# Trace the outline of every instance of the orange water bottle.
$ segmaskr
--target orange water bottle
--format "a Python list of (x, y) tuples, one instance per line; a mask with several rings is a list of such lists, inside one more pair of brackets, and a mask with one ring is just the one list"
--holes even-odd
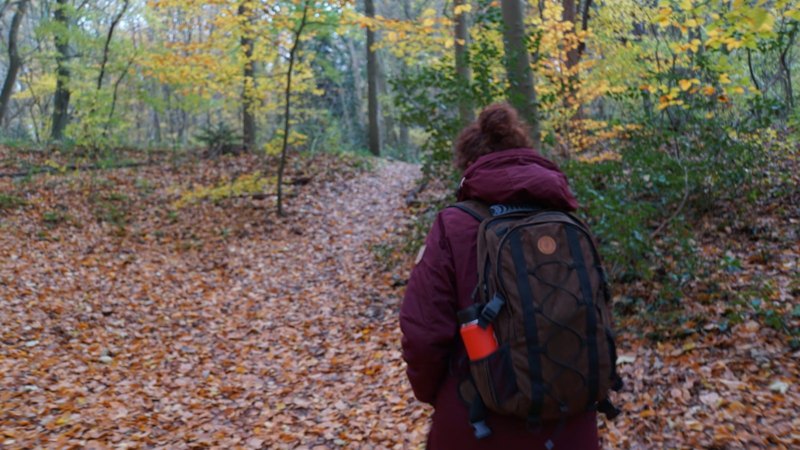
[(478, 305), (473, 305), (458, 312), (458, 319), (461, 324), (460, 333), (470, 360), (475, 361), (484, 358), (497, 350), (498, 346), (497, 340), (492, 325), (488, 324), (484, 329), (479, 323), (479, 309)]

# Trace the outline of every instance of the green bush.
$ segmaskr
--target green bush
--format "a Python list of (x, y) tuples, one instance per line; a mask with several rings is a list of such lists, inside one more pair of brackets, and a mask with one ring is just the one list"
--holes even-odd
[(629, 146), (620, 151), (621, 159), (596, 163), (572, 161), (565, 164), (564, 168), (595, 232), (601, 240), (601, 250), (615, 278), (621, 281), (656, 278), (670, 284), (683, 285), (694, 276), (696, 260), (693, 256), (692, 238), (694, 229), (703, 215), (713, 214), (725, 204), (745, 205), (759, 197), (758, 175), (767, 162), (765, 152), (754, 143), (732, 138), (726, 132), (709, 127), (682, 134), (649, 131), (632, 137)]
[(242, 137), (236, 130), (225, 123), (221, 122), (216, 125), (209, 125), (201, 128), (200, 132), (194, 138), (207, 147), (209, 157), (216, 157), (225, 154), (236, 153), (239, 148), (238, 146), (241, 141)]

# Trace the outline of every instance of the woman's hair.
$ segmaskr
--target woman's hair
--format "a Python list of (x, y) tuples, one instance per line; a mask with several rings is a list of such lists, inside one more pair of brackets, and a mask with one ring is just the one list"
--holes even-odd
[(531, 143), (526, 125), (520, 120), (517, 111), (507, 103), (497, 103), (489, 106), (482, 111), (477, 120), (462, 130), (455, 143), (455, 166), (461, 170), (465, 170), (469, 163), (473, 162), (483, 155), (504, 150), (518, 148), (531, 148)]

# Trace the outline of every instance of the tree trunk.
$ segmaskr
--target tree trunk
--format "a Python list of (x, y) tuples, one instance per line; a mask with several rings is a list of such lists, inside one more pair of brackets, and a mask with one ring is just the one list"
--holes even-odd
[(174, 148), (178, 142), (174, 139), (177, 134), (177, 124), (175, 112), (172, 103), (172, 91), (169, 84), (163, 84), (162, 87), (163, 98), (165, 106), (164, 111), (167, 130), (166, 136), (168, 143), (172, 144)]
[(789, 51), (794, 45), (794, 41), (798, 32), (798, 25), (795, 23), (788, 35), (788, 43), (781, 51), (779, 59), (780, 64), (783, 74), (783, 80), (785, 100), (787, 107), (783, 110), (788, 111), (794, 111), (794, 97), (792, 81), (791, 66), (787, 59), (787, 55)]
[[(577, 94), (580, 81), (577, 68), (585, 48), (585, 42), (579, 39), (577, 44), (569, 48), (566, 55), (566, 76), (563, 83), (561, 95), (563, 104), (566, 110), (575, 107), (577, 102)], [(562, 0), (562, 21), (572, 23), (571, 34), (577, 38), (577, 33), (579, 29), (585, 30), (588, 25), (588, 13), (591, 6), (591, 0), (584, 0), (582, 7), (580, 22), (579, 21), (576, 0)], [(584, 118), (583, 105), (577, 103), (577, 108), (570, 121), (564, 123), (561, 132), (564, 142), (562, 157), (566, 159), (571, 158), (572, 150), (571, 145), (574, 140), (571, 120), (579, 120)]]
[[(567, 92), (563, 93), (567, 105), (570, 105), (574, 99), (573, 97), (577, 89), (578, 77), (573, 71), (580, 61), (582, 55), (585, 50), (585, 42), (581, 40), (576, 47), (569, 49), (567, 53), (566, 64), (568, 71), (568, 81)], [(563, 11), (562, 16), (563, 21), (573, 23), (572, 33), (576, 34), (579, 28), (576, 4), (576, 0), (562, 0)], [(592, 0), (584, 0), (582, 7), (580, 22), (580, 29), (585, 31), (588, 26), (589, 10), (591, 6)], [(576, 116), (581, 115), (580, 110)]]
[(17, 45), (17, 37), (20, 26), (28, 5), (28, 0), (21, 0), (13, 17), (8, 37), (8, 49), (9, 61), (7, 74), (0, 95), (0, 124), (2, 124), (5, 117), (19, 70), (22, 64)]
[[(378, 127), (381, 134), (380, 142), (389, 147), (396, 147), (398, 139), (396, 130), (396, 126), (393, 113), (391, 106), (385, 108), (379, 105), (379, 111), (383, 114), (379, 115), (383, 125)], [(388, 83), (385, 76), (388, 72), (385, 65), (386, 57), (382, 52), (376, 52), (377, 64), (377, 85), (379, 96), (388, 97), (389, 93)]]
[[(41, 143), (40, 123), (43, 117), (47, 114), (46, 109), (42, 105), (42, 101), (41, 97), (35, 90), (30, 88), (33, 85), (35, 77), (30, 71), (22, 73), (22, 77), (26, 85), (29, 86), (30, 96), (31, 102), (26, 109), (31, 121), (31, 125), (33, 129), (35, 142), (38, 144)], [(23, 115), (24, 113), (19, 114)]]
[[(367, 66), (368, 88), (368, 132), (369, 138), (368, 143), (370, 152), (375, 156), (379, 156), (381, 147), (380, 138), (377, 81), (378, 78), (377, 73), (378, 69), (376, 52), (372, 50), (375, 43), (375, 31), (368, 27), (367, 30)], [(375, 14), (374, 4), (373, 0), (365, 0), (365, 12), (367, 17), (374, 18)]]
[(112, 93), (112, 98), (109, 112), (107, 120), (104, 129), (103, 136), (107, 138), (111, 129), (111, 126), (115, 112), (118, 99), (119, 88), (122, 82), (135, 61), (135, 56), (129, 60), (129, 61), (117, 80), (115, 82), (113, 86)]
[(111, 23), (105, 40), (102, 59), (100, 69), (98, 76), (96, 89), (98, 92), (101, 90), (109, 57), (110, 49), (114, 31), (124, 15), (129, 5), (129, 0), (124, 0), (122, 8), (118, 14), (114, 18)]
[[(565, 22), (569, 22), (573, 24), (571, 32), (573, 35), (577, 31), (576, 10), (576, 0), (562, 0), (562, 20)], [(577, 48), (570, 48), (567, 53), (567, 57), (566, 62), (567, 68), (571, 68), (578, 64), (577, 63), (579, 58)]]
[(409, 128), (406, 124), (401, 122), (400, 126), (399, 135), (399, 141), (398, 145), (399, 147), (409, 160), (416, 160), (416, 149), (412, 152), (410, 143)]
[(154, 139), (154, 143), (161, 144), (162, 140), (162, 136), (161, 123), (160, 116), (158, 110), (154, 107), (152, 107), (152, 121), (153, 131), (152, 138)]
[[(469, 26), (469, 17), (466, 11), (454, 14), (456, 19), (455, 26), (455, 63), (457, 80), (461, 93), (459, 96), (459, 117), (462, 127), (473, 121), (475, 117), (474, 112), (471, 91), (470, 93), (471, 73), (468, 51), (469, 36), (468, 32)], [(461, 6), (469, 3), (465, 0), (454, 0), (454, 11)]]
[(178, 138), (181, 146), (187, 145), (188, 141), (188, 137), (189, 119), (188, 112), (184, 109), (180, 109), (179, 115), (180, 121), (180, 127), (178, 130)]
[[(114, 16), (108, 30), (104, 44), (101, 62), (96, 84), (95, 96), (92, 100), (88, 115), (90, 118), (97, 112), (99, 96), (102, 89), (110, 54), (110, 46), (113, 39), (113, 35), (116, 28), (122, 19), (129, 6), (129, 0), (124, 0), (121, 10)], [(84, 136), (91, 136), (90, 129), (91, 120), (84, 120), (82, 124), (82, 129), (81, 134)], [(92, 137), (92, 150), (99, 151), (100, 142)], [(103, 132), (103, 138), (107, 137), (109, 126), (107, 122)], [(115, 107), (116, 103), (116, 95), (111, 106)], [(120, 77), (120, 82), (124, 75)]]
[(360, 58), (364, 56), (356, 50), (354, 39), (345, 37), (347, 49), (349, 54), (349, 67), (353, 78), (352, 101), (352, 105), (354, 129), (358, 138), (357, 142), (359, 146), (364, 144), (364, 125), (363, 102), (364, 82), (362, 70), (359, 70), (362, 66)]
[(524, 12), (522, 0), (501, 0), (501, 10), (504, 22), (503, 35), (505, 54), (504, 58), (509, 84), (509, 90), (508, 95), (510, 102), (519, 112), (521, 116), (530, 126), (532, 142), (535, 148), (540, 149), (540, 126), (538, 118), (536, 94), (534, 88), (533, 75), (529, 60), (527, 45), (528, 40), (524, 25)]
[(68, 0), (56, 0), (56, 4), (53, 15), (55, 22), (60, 26), (55, 36), (57, 75), (56, 89), (54, 95), (54, 106), (52, 120), (51, 135), (51, 139), (55, 141), (61, 140), (69, 119), (68, 112), (71, 93), (69, 87), (71, 74), (68, 67), (69, 55), (69, 40), (68, 36), (69, 26), (69, 21), (65, 10), (68, 5)]
[(307, 21), (309, 5), (307, 0), (303, 3), (303, 12), (300, 24), (294, 34), (294, 41), (289, 56), (287, 77), (285, 91), (284, 124), (284, 129), (281, 154), (277, 180), (277, 210), (279, 216), (285, 216), (285, 212), (283, 208), (282, 195), (283, 174), (285, 169), (290, 128), (290, 117), (291, 95), (293, 68), (297, 52), (301, 43), (300, 38)]
[(244, 51), (245, 59), (243, 73), (244, 79), (244, 83), (242, 95), (242, 113), (243, 147), (244, 151), (249, 152), (255, 151), (256, 145), (256, 122), (254, 113), (255, 105), (255, 70), (253, 62), (254, 44), (252, 25), (253, 18), (251, 10), (248, 5), (248, 0), (240, 3), (238, 12), (239, 16), (243, 18), (244, 23), (240, 40), (240, 45)]

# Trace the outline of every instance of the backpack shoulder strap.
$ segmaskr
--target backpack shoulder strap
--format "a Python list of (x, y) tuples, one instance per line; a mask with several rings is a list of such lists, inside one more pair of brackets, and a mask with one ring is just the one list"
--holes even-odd
[(467, 200), (450, 205), (449, 207), (456, 208), (463, 211), (471, 216), (479, 222), (483, 222), (486, 218), (491, 217), (488, 206), (481, 202), (476, 200)]

